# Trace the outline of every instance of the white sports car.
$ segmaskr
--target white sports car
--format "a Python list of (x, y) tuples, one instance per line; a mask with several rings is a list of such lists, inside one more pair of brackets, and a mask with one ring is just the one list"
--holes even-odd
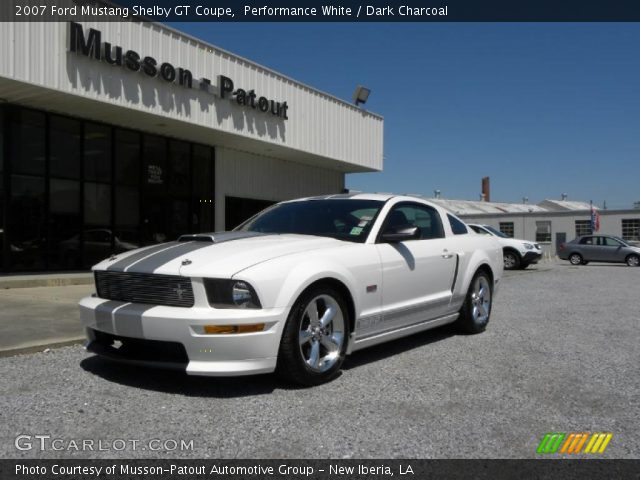
[(87, 350), (101, 355), (134, 364), (183, 369), (189, 374), (218, 376), (278, 372), (291, 381), (307, 385), (319, 384), (336, 376), (346, 355), (360, 349), (455, 321), (461, 330), (468, 333), (483, 332), (489, 320), (493, 300), (503, 269), (502, 249), (495, 239), (471, 232), (463, 222), (440, 207), (414, 197), (371, 194), (341, 194), (283, 202), (266, 209), (231, 232), (185, 235), (176, 241), (117, 254), (93, 267), (97, 293), (80, 301), (81, 320), (88, 336)]

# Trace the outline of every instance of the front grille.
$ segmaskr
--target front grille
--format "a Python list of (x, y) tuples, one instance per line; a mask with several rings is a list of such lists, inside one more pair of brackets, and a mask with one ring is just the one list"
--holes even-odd
[(121, 272), (101, 271), (95, 271), (95, 280), (97, 293), (100, 298), (125, 302), (129, 302), (182, 307), (192, 307), (194, 303), (194, 296), (190, 278), (179, 276)]

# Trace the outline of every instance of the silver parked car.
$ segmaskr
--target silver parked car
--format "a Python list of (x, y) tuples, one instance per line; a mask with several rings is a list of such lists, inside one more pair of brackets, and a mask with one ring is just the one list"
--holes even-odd
[(561, 244), (559, 248), (558, 255), (560, 259), (567, 260), (574, 265), (586, 265), (589, 261), (600, 262), (604, 262), (625, 263), (630, 266), (640, 266), (640, 248), (632, 245), (618, 237), (607, 235), (587, 235), (579, 237), (565, 244)]

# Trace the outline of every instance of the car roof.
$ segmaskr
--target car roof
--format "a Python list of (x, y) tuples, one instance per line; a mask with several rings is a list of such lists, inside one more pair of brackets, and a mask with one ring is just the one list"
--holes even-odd
[(438, 209), (441, 207), (425, 198), (415, 195), (398, 195), (390, 193), (367, 193), (359, 192), (357, 193), (345, 193), (328, 195), (314, 196), (294, 199), (282, 202), (280, 203), (286, 203), (302, 201), (317, 200), (337, 200), (341, 199), (356, 200), (373, 200), (385, 202), (391, 199), (396, 199), (400, 201), (417, 202), (426, 204)]

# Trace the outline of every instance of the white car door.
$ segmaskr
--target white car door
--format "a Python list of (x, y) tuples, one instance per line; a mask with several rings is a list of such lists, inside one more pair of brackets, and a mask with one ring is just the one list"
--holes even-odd
[[(450, 305), (457, 259), (455, 253), (450, 251), (440, 215), (435, 209), (429, 206), (411, 202), (403, 202), (394, 206), (389, 212), (380, 232), (376, 245), (380, 256), (382, 275), (382, 319), (377, 330), (379, 332), (413, 324), (448, 313)], [(382, 241), (382, 237), (385, 232), (401, 229), (410, 225), (418, 228), (419, 236), (414, 239), (391, 243)]]

